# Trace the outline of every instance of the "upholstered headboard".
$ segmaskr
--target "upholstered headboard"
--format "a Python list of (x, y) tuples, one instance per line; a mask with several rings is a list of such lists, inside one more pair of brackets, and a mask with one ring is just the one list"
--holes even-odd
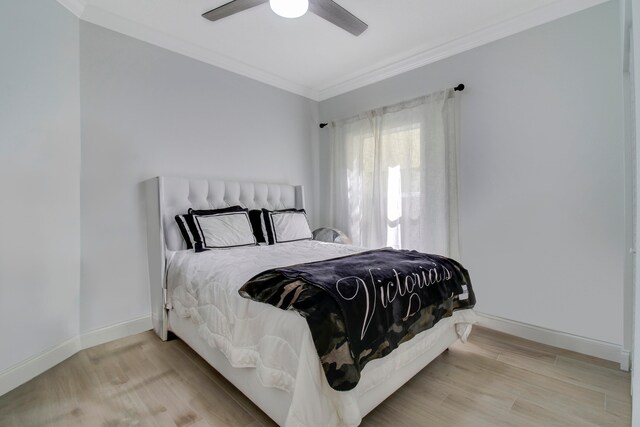
[(147, 209), (147, 240), (153, 324), (156, 332), (164, 340), (167, 336), (167, 314), (165, 309), (166, 297), (165, 271), (167, 257), (172, 251), (181, 250), (186, 248), (174, 218), (178, 214), (186, 213), (189, 208), (198, 209), (213, 209), (238, 205), (251, 209), (269, 209), (304, 208), (304, 198), (303, 187), (283, 184), (227, 181), (217, 179), (170, 177), (157, 177), (145, 182), (145, 194)]

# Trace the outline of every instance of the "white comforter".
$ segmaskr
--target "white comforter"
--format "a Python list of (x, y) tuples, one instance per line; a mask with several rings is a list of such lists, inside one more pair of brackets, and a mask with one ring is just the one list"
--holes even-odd
[[(330, 388), (325, 378), (306, 321), (295, 312), (280, 310), (266, 304), (257, 303), (241, 297), (237, 291), (247, 280), (267, 269), (336, 257), (361, 252), (362, 248), (312, 241), (301, 241), (268, 246), (259, 246), (207, 251), (196, 254), (191, 251), (172, 252), (168, 263), (167, 280), (171, 305), (180, 317), (189, 317), (197, 325), (199, 334), (211, 347), (219, 349), (234, 367), (254, 367), (263, 386), (281, 389), (292, 394), (292, 403), (286, 423), (287, 426), (332, 425), (359, 425), (362, 416), (357, 403), (357, 397), (388, 379), (395, 369), (415, 359), (439, 337), (433, 332), (428, 338), (411, 340), (386, 357), (371, 362), (365, 368), (360, 382), (356, 388), (348, 392), (338, 392)], [(465, 326), (475, 321), (472, 310), (456, 311), (450, 321)], [(309, 396), (323, 396), (323, 399), (309, 399)]]

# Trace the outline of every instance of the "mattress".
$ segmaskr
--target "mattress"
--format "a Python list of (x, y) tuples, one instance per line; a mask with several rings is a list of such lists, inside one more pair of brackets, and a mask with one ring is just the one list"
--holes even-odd
[(254, 368), (261, 385), (267, 388), (275, 388), (291, 394), (291, 407), (284, 423), (289, 426), (332, 425), (339, 426), (354, 426), (359, 424), (364, 413), (358, 403), (360, 398), (391, 379), (397, 370), (419, 358), (451, 328), (455, 328), (460, 338), (465, 338), (476, 319), (473, 310), (457, 310), (454, 315), (402, 345), (388, 356), (371, 362), (363, 370), (361, 380), (356, 388), (348, 392), (337, 392), (330, 387), (324, 375), (306, 322), (299, 314), (251, 301), (240, 296), (237, 291), (245, 282), (257, 274), (268, 269), (348, 255), (364, 251), (358, 247), (313, 241), (301, 241), (268, 246), (256, 246), (214, 250), (195, 254), (191, 251), (171, 252), (167, 258), (167, 288), (173, 315), (189, 320), (199, 336), (208, 346), (221, 352), (234, 368)]

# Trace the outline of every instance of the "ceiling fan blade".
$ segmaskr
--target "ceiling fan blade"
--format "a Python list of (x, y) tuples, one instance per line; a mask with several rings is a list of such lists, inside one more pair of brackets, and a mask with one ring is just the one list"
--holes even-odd
[(270, 0), (233, 0), (223, 5), (202, 14), (203, 17), (211, 21), (215, 21), (237, 13), (260, 5), (269, 1)]
[(364, 32), (369, 26), (338, 4), (331, 0), (309, 0), (309, 10), (320, 17), (347, 31), (353, 35), (358, 36)]

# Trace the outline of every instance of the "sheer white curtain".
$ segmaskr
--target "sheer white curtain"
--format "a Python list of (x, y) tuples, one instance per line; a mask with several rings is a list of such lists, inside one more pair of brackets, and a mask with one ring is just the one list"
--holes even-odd
[(450, 89), (395, 105), (374, 110), (358, 116), (332, 123), (332, 219), (334, 226), (346, 232), (352, 239), (354, 244), (372, 248), (387, 246), (421, 251), (459, 258), (457, 176), (457, 107), (456, 92)]

